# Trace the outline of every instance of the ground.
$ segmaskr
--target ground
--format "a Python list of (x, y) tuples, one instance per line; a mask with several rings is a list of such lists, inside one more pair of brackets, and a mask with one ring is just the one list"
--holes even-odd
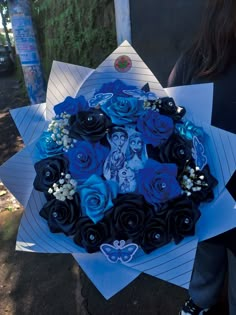
[[(187, 296), (187, 291), (158, 279), (142, 274), (126, 288), (107, 301), (103, 297), (82, 271), (74, 260), (71, 255), (26, 253), (15, 251), (15, 242), (17, 231), (23, 211), (22, 207), (0, 182), (0, 315), (76, 315), (173, 315), (178, 314), (178, 310)], [(0, 77), (0, 165), (24, 146), (9, 114), (9, 109), (21, 106), (28, 105), (28, 100), (24, 95), (15, 75)], [(227, 307), (224, 291), (219, 303), (209, 315), (227, 315)]]

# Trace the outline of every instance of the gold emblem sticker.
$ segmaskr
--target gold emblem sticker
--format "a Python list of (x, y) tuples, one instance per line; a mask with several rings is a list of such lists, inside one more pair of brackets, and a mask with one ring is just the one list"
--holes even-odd
[(114, 65), (115, 69), (119, 72), (126, 72), (130, 70), (132, 66), (132, 62), (130, 58), (131, 57), (125, 56), (127, 55), (124, 55), (120, 56), (115, 60)]

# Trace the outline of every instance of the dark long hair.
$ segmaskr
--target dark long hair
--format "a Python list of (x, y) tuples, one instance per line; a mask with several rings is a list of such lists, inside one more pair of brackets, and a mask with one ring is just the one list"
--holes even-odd
[(197, 39), (188, 52), (191, 59), (191, 63), (196, 66), (194, 74), (194, 77), (204, 77), (213, 78), (220, 73), (223, 72), (229, 63), (232, 56), (232, 50), (235, 54), (236, 42), (236, 0), (208, 0), (202, 22), (200, 32)]

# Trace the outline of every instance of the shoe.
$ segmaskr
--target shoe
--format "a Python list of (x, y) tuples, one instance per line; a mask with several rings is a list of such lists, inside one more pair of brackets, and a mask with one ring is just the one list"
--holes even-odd
[(204, 309), (199, 307), (195, 304), (191, 298), (189, 298), (185, 303), (179, 313), (179, 315), (203, 315), (207, 313), (204, 313), (208, 311), (208, 309)]

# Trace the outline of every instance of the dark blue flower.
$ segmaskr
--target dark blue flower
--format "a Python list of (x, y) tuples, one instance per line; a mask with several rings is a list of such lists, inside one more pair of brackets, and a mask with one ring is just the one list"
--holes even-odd
[(107, 147), (105, 147), (99, 143), (95, 143), (93, 144), (89, 142), (83, 141), (77, 141), (74, 147), (67, 152), (67, 156), (69, 161), (69, 169), (71, 174), (73, 178), (79, 182), (83, 182), (84, 181), (94, 174), (98, 175), (102, 175), (103, 171), (103, 165), (106, 158), (108, 154), (109, 150)]
[(140, 115), (142, 114), (143, 110), (143, 101), (136, 99), (138, 98), (130, 97), (116, 97), (114, 98), (113, 98), (109, 101), (101, 106), (101, 108), (111, 119), (114, 124), (119, 125), (123, 125), (135, 123)]
[(97, 109), (92, 108), (87, 111), (82, 111), (75, 115), (71, 116), (69, 121), (70, 125), (69, 132), (69, 137), (80, 140), (85, 140), (89, 141), (94, 142), (100, 141), (106, 135), (112, 124), (111, 119), (101, 111)]
[(146, 163), (143, 169), (139, 171), (137, 180), (138, 188), (138, 192), (143, 195), (147, 202), (153, 205), (158, 207), (162, 203), (163, 203), (180, 195), (181, 193), (181, 189), (176, 179), (177, 173), (177, 166), (174, 164), (165, 164), (159, 163), (153, 160), (149, 159)]
[(80, 216), (81, 212), (80, 205), (80, 201), (78, 193), (74, 194), (74, 195), (72, 200), (68, 200), (62, 201), (55, 199), (49, 200), (43, 207), (40, 211), (41, 216), (48, 221), (48, 225), (52, 233), (58, 233), (62, 232), (67, 235), (71, 235), (75, 233), (75, 229), (77, 221)]
[(143, 141), (147, 144), (151, 144), (155, 147), (160, 145), (167, 141), (171, 134), (173, 133), (174, 129), (174, 124), (172, 118), (168, 117), (169, 116), (162, 115), (158, 112), (150, 110), (146, 110), (139, 118), (137, 122), (137, 129), (141, 132), (143, 137)]
[(35, 160), (37, 161), (50, 157), (57, 155), (59, 155), (63, 153), (63, 145), (58, 145), (52, 138), (52, 132), (45, 131), (41, 136), (37, 142), (35, 146), (34, 157)]
[(39, 162), (35, 163), (34, 167), (36, 172), (36, 177), (35, 177), (33, 185), (36, 190), (41, 191), (47, 193), (49, 188), (60, 179), (62, 173), (66, 174), (68, 171), (68, 160), (64, 157), (62, 155), (58, 155), (41, 160)]
[(102, 87), (94, 94), (103, 93), (112, 93), (117, 96), (126, 96), (128, 95), (124, 93), (123, 90), (132, 90), (137, 88), (135, 86), (131, 86), (127, 85), (123, 82), (122, 81), (117, 79), (113, 82), (106, 83), (102, 85)]
[(88, 110), (88, 106), (87, 102), (84, 97), (85, 96), (80, 96), (76, 98), (71, 98), (73, 97), (68, 96), (64, 101), (54, 106), (54, 110), (56, 114), (56, 115), (60, 115), (61, 113), (65, 112), (68, 114), (73, 115), (77, 113), (79, 111), (84, 111)]

